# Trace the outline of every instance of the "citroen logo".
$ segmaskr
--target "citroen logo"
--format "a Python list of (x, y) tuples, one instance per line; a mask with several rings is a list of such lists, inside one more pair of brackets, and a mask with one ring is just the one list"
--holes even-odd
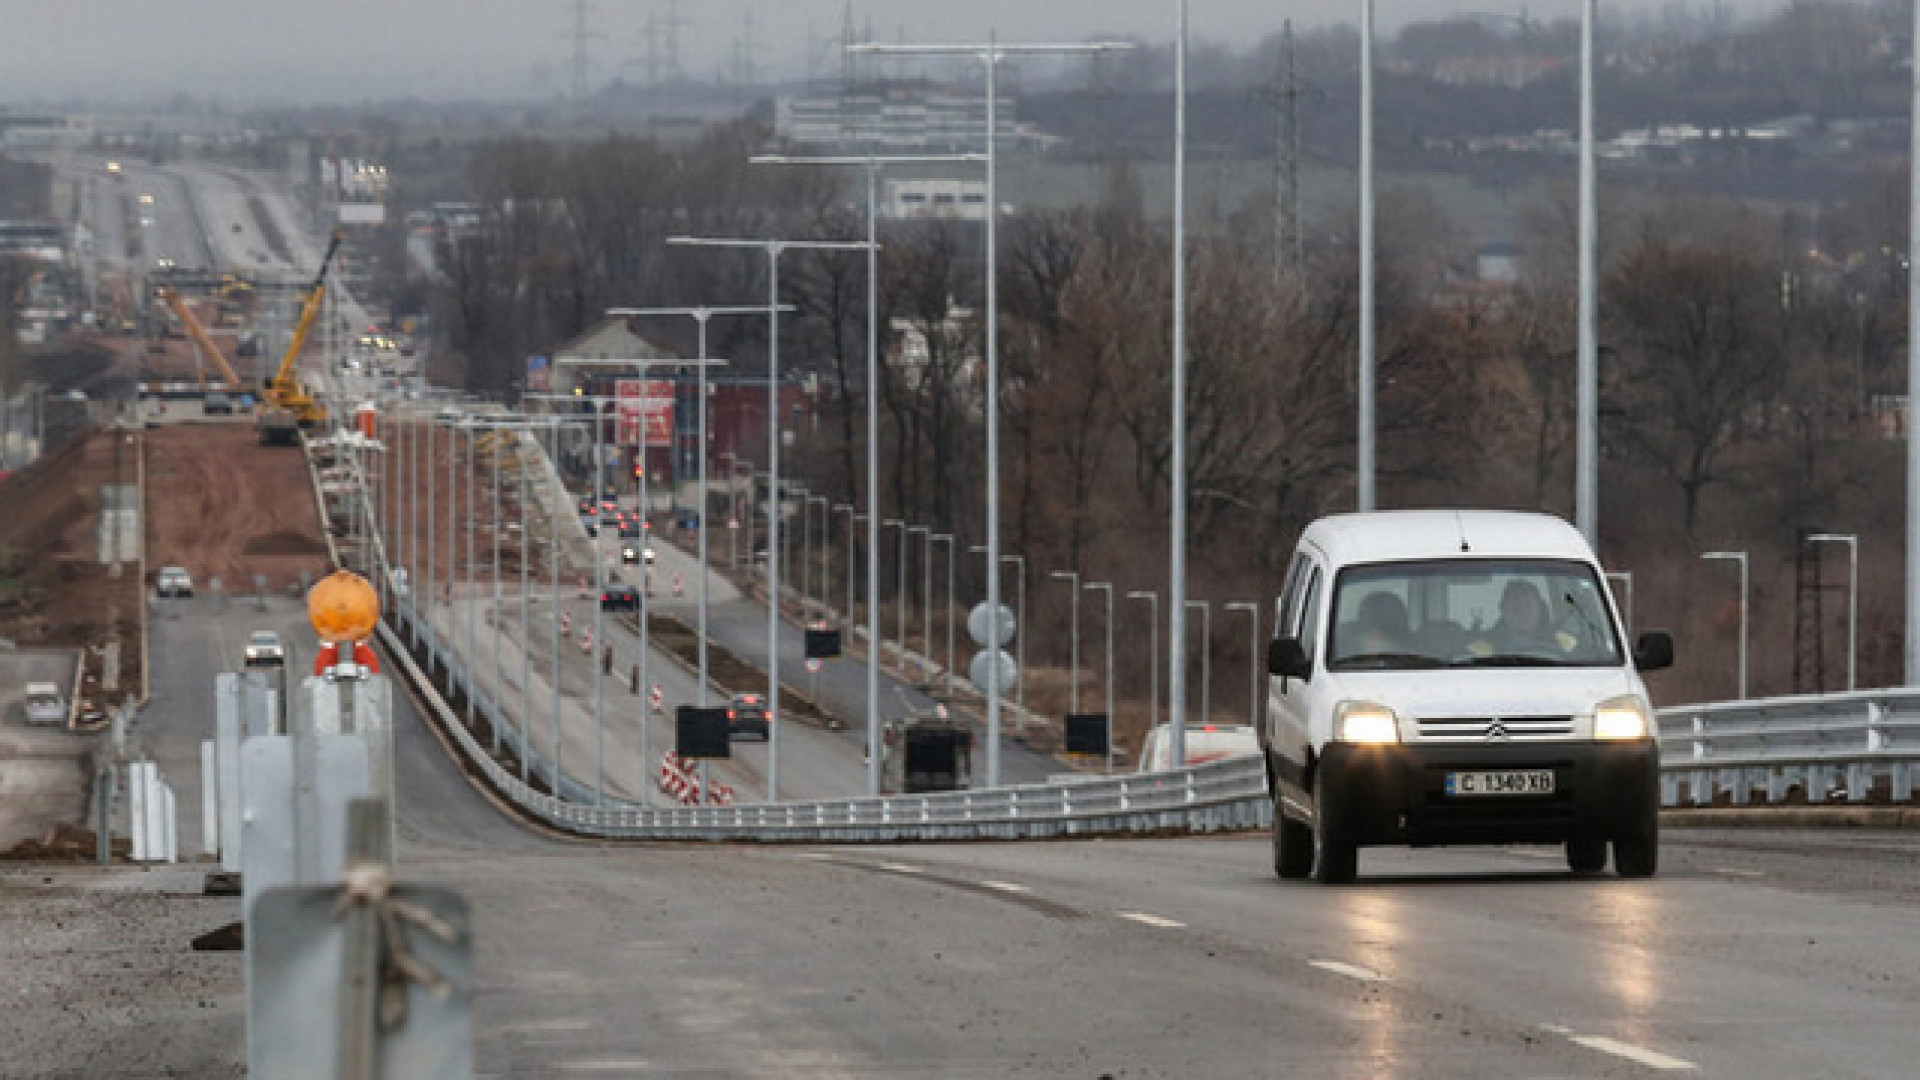
[(1509, 731), (1500, 719), (1496, 718), (1490, 721), (1485, 733), (1486, 741), (1507, 741), (1510, 737)]

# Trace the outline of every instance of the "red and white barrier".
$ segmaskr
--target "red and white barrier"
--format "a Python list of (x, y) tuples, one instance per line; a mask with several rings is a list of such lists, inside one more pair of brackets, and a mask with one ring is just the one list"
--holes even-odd
[[(659, 786), (662, 791), (683, 805), (702, 805), (702, 788), (699, 777), (699, 763), (670, 751), (662, 755)], [(709, 805), (733, 806), (735, 792), (730, 786), (716, 782), (712, 784), (711, 797), (706, 800)]]

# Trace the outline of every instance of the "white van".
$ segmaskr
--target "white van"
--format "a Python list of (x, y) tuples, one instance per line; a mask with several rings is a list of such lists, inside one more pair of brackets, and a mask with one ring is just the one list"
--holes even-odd
[(52, 682), (29, 682), (25, 685), (24, 704), (25, 717), (30, 723), (47, 724), (65, 723), (68, 717), (68, 709), (57, 684)]
[[(1261, 747), (1255, 727), (1249, 724), (1209, 724), (1188, 725), (1185, 732), (1185, 763), (1190, 766), (1237, 757), (1252, 757), (1260, 754)], [(1138, 772), (1164, 771), (1173, 767), (1171, 725), (1163, 723), (1154, 727), (1148, 735), (1139, 759)]]
[(1333, 516), (1316, 521), (1301, 536), (1276, 610), (1266, 714), (1261, 734), (1275, 806), (1273, 861), (1278, 876), (1344, 884), (1356, 876), (1359, 847), (1390, 844), (1565, 843), (1569, 868), (1584, 873), (1604, 869), (1609, 844), (1621, 876), (1648, 877), (1657, 869), (1658, 745), (1652, 707), (1638, 672), (1671, 665), (1672, 639), (1658, 630), (1642, 635), (1631, 656), (1598, 563), (1578, 531), (1552, 516), (1490, 511), (1402, 511)]

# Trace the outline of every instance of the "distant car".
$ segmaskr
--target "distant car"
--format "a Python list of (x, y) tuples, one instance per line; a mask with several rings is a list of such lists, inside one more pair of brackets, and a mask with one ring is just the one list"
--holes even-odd
[(203, 415), (232, 415), (235, 410), (233, 400), (227, 394), (219, 392), (208, 392), (203, 399)]
[(67, 705), (61, 694), (58, 684), (51, 682), (28, 682), (25, 687), (24, 709), (28, 722), (37, 724), (66, 722), (68, 714)]
[(601, 611), (628, 612), (637, 612), (640, 605), (639, 594), (632, 586), (611, 586), (601, 593), (600, 604)]
[(619, 536), (627, 538), (636, 538), (642, 536), (645, 531), (644, 523), (638, 515), (632, 515), (621, 518), (619, 525)]
[(267, 630), (256, 630), (249, 634), (244, 651), (244, 662), (246, 666), (279, 666), (285, 664), (285, 653), (280, 637), (276, 632)]
[(622, 562), (627, 565), (637, 565), (641, 559), (641, 554), (639, 549), (633, 545), (629, 544), (622, 546)]
[(154, 196), (149, 193), (141, 193), (138, 197), (138, 201), (140, 205), (153, 205), (155, 201)]
[(736, 738), (757, 734), (762, 741), (770, 741), (770, 723), (771, 715), (762, 696), (754, 694), (740, 694), (733, 697), (728, 706), (729, 738)]
[(194, 595), (194, 584), (190, 575), (184, 568), (176, 566), (162, 567), (156, 577), (156, 594), (161, 597), (189, 597)]
[(111, 175), (119, 175), (123, 169), (117, 160), (108, 160), (105, 166), (106, 172)]
[(597, 521), (591, 514), (587, 515), (582, 515), (580, 519), (583, 527), (589, 537), (597, 537), (599, 533), (599, 525)]

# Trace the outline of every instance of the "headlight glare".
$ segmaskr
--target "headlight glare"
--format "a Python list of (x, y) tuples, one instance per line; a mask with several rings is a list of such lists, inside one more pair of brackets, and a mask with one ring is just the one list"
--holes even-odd
[(1596, 706), (1594, 716), (1594, 737), (1599, 740), (1628, 740), (1648, 737), (1652, 731), (1650, 711), (1645, 701), (1634, 695), (1626, 695), (1604, 701)]
[(1335, 710), (1334, 734), (1337, 741), (1359, 744), (1390, 744), (1399, 742), (1396, 716), (1390, 708), (1375, 703), (1362, 701), (1346, 701), (1340, 703)]

